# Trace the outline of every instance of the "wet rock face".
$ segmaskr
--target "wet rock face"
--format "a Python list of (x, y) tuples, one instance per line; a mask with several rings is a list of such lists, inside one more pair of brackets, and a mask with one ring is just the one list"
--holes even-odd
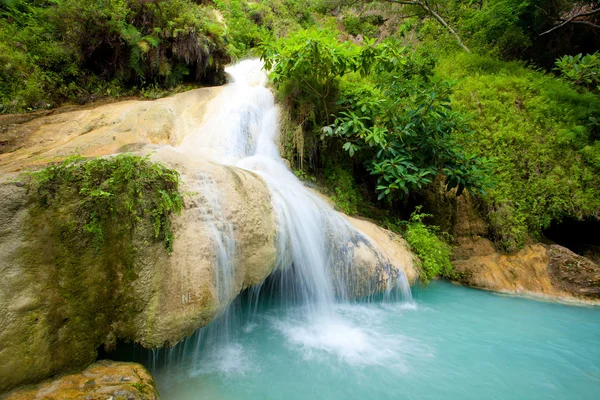
[(45, 381), (34, 386), (30, 386), (18, 389), (5, 395), (4, 400), (29, 400), (33, 399), (44, 400), (105, 400), (109, 399), (116, 400), (158, 400), (159, 396), (153, 378), (141, 364), (122, 362), (116, 362), (108, 360), (102, 360), (89, 366), (80, 373), (68, 375)]
[(554, 287), (547, 271), (548, 259), (545, 247), (541, 245), (528, 246), (517, 253), (510, 255), (497, 253), (489, 240), (479, 237), (469, 238), (460, 238), (458, 247), (455, 251), (453, 264), (457, 273), (457, 280), (461, 283), (469, 286), (487, 290), (521, 294), (535, 294), (547, 296), (558, 296), (562, 294)]
[[(390, 278), (400, 274), (404, 274), (409, 284), (414, 284), (418, 276), (418, 272), (415, 266), (413, 253), (411, 252), (408, 244), (401, 236), (390, 231), (382, 228), (367, 220), (350, 217), (346, 217), (351, 224), (360, 232), (366, 236), (367, 242), (356, 247), (354, 251), (354, 263), (364, 276), (374, 277), (378, 277), (380, 282), (385, 282)], [(378, 290), (385, 290), (385, 287), (379, 287)]]
[[(132, 288), (143, 310), (135, 317), (135, 340), (147, 347), (160, 347), (166, 344), (175, 344), (212, 320), (216, 314), (227, 306), (243, 289), (262, 283), (276, 266), (276, 223), (269, 192), (264, 182), (256, 174), (236, 168), (219, 165), (200, 158), (191, 159), (174, 150), (162, 149), (153, 156), (153, 160), (166, 164), (180, 171), (183, 183), (182, 192), (186, 193), (182, 213), (171, 218), (175, 237), (172, 254), (167, 256), (164, 251), (156, 252), (140, 252), (140, 268), (137, 279)], [(219, 262), (230, 262), (234, 269), (226, 292), (219, 293), (216, 268)], [(229, 234), (236, 245), (231, 251), (219, 254), (219, 238), (224, 239)]]
[(197, 128), (211, 111), (207, 104), (221, 91), (220, 86), (193, 90), (154, 101), (124, 101), (99, 106), (94, 108), (80, 107), (73, 109), (56, 110), (18, 116), (0, 116), (0, 133), (3, 138), (0, 142), (0, 172), (14, 172), (73, 155), (88, 157), (124, 152), (137, 151), (146, 144), (163, 144), (176, 145)]

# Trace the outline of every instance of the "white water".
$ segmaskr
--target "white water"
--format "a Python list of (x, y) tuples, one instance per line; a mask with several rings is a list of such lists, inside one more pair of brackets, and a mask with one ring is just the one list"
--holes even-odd
[[(227, 69), (233, 80), (213, 103), (211, 117), (195, 133), (184, 140), (178, 150), (194, 155), (207, 156), (217, 162), (243, 168), (259, 174), (269, 187), (278, 225), (278, 249), (276, 273), (270, 288), (279, 292), (270, 293), (294, 309), (294, 318), (281, 321), (277, 326), (293, 342), (301, 342), (307, 347), (351, 355), (350, 359), (362, 358), (369, 359), (379, 352), (374, 338), (336, 311), (336, 300), (347, 300), (353, 293), (359, 279), (363, 288), (365, 279), (352, 264), (352, 247), (358, 243), (371, 243), (326, 203), (306, 188), (286, 166), (278, 151), (278, 110), (272, 93), (266, 86), (267, 78), (259, 60), (247, 60)], [(235, 311), (230, 310), (221, 319), (221, 323), (200, 332), (194, 340), (196, 357), (202, 357), (205, 363), (210, 360), (225, 360), (241, 351), (234, 339)], [(218, 257), (216, 268), (219, 297), (221, 301), (230, 291), (234, 266), (235, 243), (231, 226), (213, 224), (213, 234)], [(221, 199), (210, 177), (202, 176), (199, 186), (209, 214), (219, 216)], [(398, 291), (403, 299), (411, 301), (410, 288), (403, 273), (398, 273), (388, 284), (388, 291)], [(265, 291), (257, 287), (254, 298), (265, 295)], [(228, 369), (231, 363), (224, 362), (214, 367)], [(210, 354), (201, 352), (208, 349)]]

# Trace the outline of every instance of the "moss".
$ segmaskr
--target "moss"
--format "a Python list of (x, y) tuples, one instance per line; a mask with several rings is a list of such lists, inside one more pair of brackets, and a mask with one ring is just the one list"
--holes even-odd
[(142, 383), (134, 383), (130, 385), (137, 389), (140, 393), (144, 394), (145, 393), (146, 385), (145, 385)]
[(354, 180), (351, 170), (351, 165), (336, 164), (332, 162), (328, 162), (324, 170), (324, 182), (332, 193), (331, 200), (335, 203), (336, 208), (348, 215), (358, 215), (359, 209), (363, 202), (363, 198)]
[[(30, 313), (25, 354), (31, 371), (44, 376), (28, 378), (33, 380), (65, 370), (78, 370), (91, 363), (97, 357), (97, 349), (116, 329), (123, 340), (133, 329), (131, 325), (141, 310), (129, 287), (137, 278), (135, 267), (139, 248), (161, 241), (168, 247), (173, 239), (168, 231), (170, 214), (179, 210), (178, 206), (166, 210), (158, 204), (167, 196), (180, 206), (181, 199), (178, 192), (178, 176), (176, 172), (139, 157), (125, 155), (109, 159), (73, 160), (50, 167), (31, 176), (28, 181), (28, 212), (24, 222), (25, 245), (20, 249), (18, 264), (24, 266), (38, 285), (38, 302), (41, 306)], [(92, 182), (115, 198), (111, 201), (98, 203), (87, 189)], [(122, 168), (136, 167), (133, 175), (123, 174)], [(37, 358), (47, 361), (40, 370)], [(94, 229), (90, 229), (90, 222), (94, 222)], [(40, 355), (40, 349), (48, 353)]]
[(37, 196), (41, 205), (56, 208), (73, 199), (78, 199), (74, 211), (79, 217), (63, 227), (64, 232), (68, 237), (77, 236), (84, 233), (76, 230), (82, 230), (92, 235), (95, 247), (99, 248), (105, 238), (106, 226), (126, 231), (135, 229), (139, 222), (145, 219), (151, 222), (154, 228), (156, 238), (163, 238), (167, 249), (171, 250), (172, 240), (168, 216), (172, 212), (180, 212), (182, 205), (182, 199), (178, 191), (179, 177), (178, 173), (159, 164), (153, 164), (146, 158), (124, 154), (108, 159), (86, 159), (79, 157), (72, 157), (59, 164), (50, 166), (32, 175), (36, 184)]

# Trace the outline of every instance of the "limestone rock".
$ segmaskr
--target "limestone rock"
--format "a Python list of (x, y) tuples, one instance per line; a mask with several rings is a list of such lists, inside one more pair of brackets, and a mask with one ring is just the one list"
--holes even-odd
[[(362, 263), (357, 260), (356, 265), (359, 267), (364, 264), (368, 265), (387, 264), (405, 274), (408, 281), (411, 285), (415, 283), (418, 277), (418, 273), (414, 264), (414, 256), (410, 250), (407, 242), (398, 234), (382, 228), (367, 220), (350, 217), (346, 217), (353, 226), (368, 237), (375, 245), (373, 248), (363, 249), (359, 248), (357, 254), (357, 258), (363, 260)], [(367, 277), (373, 273), (366, 273)], [(387, 275), (383, 270), (381, 273)], [(383, 256), (383, 260), (378, 259)], [(385, 275), (382, 279), (386, 279)]]
[(23, 387), (5, 395), (2, 399), (9, 400), (29, 400), (33, 399), (42, 400), (105, 400), (109, 399), (116, 400), (158, 400), (159, 396), (152, 377), (141, 364), (103, 360), (89, 366), (80, 373), (63, 376), (40, 383), (34, 386)]
[(588, 302), (597, 302), (600, 298), (600, 266), (585, 258), (561, 246), (538, 244), (529, 245), (514, 254), (502, 254), (497, 252), (489, 240), (479, 237), (468, 238), (464, 237), (459, 239), (459, 245), (455, 250), (453, 263), (460, 283), (481, 289), (565, 300), (582, 300)]
[(550, 245), (546, 246), (547, 252), (549, 258), (548, 271), (554, 286), (577, 297), (583, 297), (600, 299), (600, 265), (585, 257), (578, 255), (566, 248), (558, 245)]
[[(0, 184), (0, 272), (4, 278), (0, 281), (0, 392), (20, 384), (35, 382), (68, 369), (83, 368), (95, 359), (98, 347), (106, 342), (109, 348), (116, 338), (136, 341), (147, 347), (158, 347), (179, 342), (209, 322), (245, 288), (262, 283), (274, 268), (276, 227), (268, 189), (262, 179), (248, 171), (215, 164), (199, 158), (191, 160), (168, 147), (155, 153), (154, 159), (177, 168), (182, 174), (185, 203), (181, 214), (172, 218), (174, 245), (172, 255), (167, 254), (162, 243), (151, 240), (152, 235), (136, 234), (133, 271), (117, 257), (97, 257), (92, 249), (84, 250), (71, 269), (58, 268), (56, 260), (66, 257), (63, 249), (55, 244), (63, 227), (32, 213), (26, 187), (13, 182)], [(235, 268), (231, 291), (218, 295), (215, 266), (219, 255), (215, 235), (228, 227), (236, 244), (231, 261)], [(212, 195), (218, 195), (219, 211), (211, 209)], [(109, 249), (103, 252), (120, 254), (120, 249)], [(65, 213), (69, 213), (69, 205), (65, 205)]]
[[(172, 218), (172, 225), (175, 236), (173, 253), (169, 256), (159, 249), (144, 253), (139, 276), (134, 285), (135, 297), (148, 306), (137, 316), (135, 339), (148, 347), (159, 347), (167, 343), (173, 344), (192, 334), (194, 330), (207, 324), (218, 312), (226, 307), (243, 289), (262, 283), (273, 270), (276, 260), (276, 225), (269, 192), (262, 179), (253, 173), (236, 168), (216, 164), (196, 157), (192, 159), (172, 149), (165, 148), (158, 151), (152, 159), (166, 164), (180, 171), (183, 183), (182, 191), (187, 193), (182, 214)], [(230, 260), (235, 266), (234, 281), (230, 292), (220, 299), (217, 292), (216, 274), (217, 256), (216, 234), (228, 234), (227, 229), (231, 229), (235, 242), (234, 259)], [(214, 210), (208, 202), (216, 201), (219, 209)]]
[[(419, 273), (414, 262), (415, 256), (410, 250), (408, 243), (399, 235), (381, 227), (366, 219), (351, 217), (339, 212), (343, 217), (364, 236), (364, 240), (360, 240), (353, 245), (353, 266), (357, 269), (356, 273), (370, 279), (369, 285), (358, 288), (358, 292), (364, 295), (369, 295), (386, 289), (384, 284), (391, 274), (404, 273), (409, 284), (413, 285), (417, 280)], [(334, 202), (320, 191), (313, 188), (308, 189), (334, 208)], [(378, 287), (368, 287), (373, 282), (379, 282)]]
[(169, 97), (151, 101), (130, 100), (89, 108), (81, 107), (69, 112), (48, 112), (37, 118), (6, 116), (0, 116), (0, 123), (3, 140), (0, 149), (0, 171), (6, 172), (17, 171), (73, 155), (80, 155), (85, 157), (100, 156), (128, 151), (135, 151), (147, 144), (162, 144), (177, 145), (186, 136), (195, 130), (210, 112), (209, 102), (222, 90), (219, 86), (192, 90)]

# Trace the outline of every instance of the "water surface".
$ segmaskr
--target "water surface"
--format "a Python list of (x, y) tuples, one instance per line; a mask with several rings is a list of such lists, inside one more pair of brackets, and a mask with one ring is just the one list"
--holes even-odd
[[(336, 317), (306, 321), (301, 310), (270, 303), (261, 305), (250, 313), (247, 304), (235, 317), (241, 324), (231, 340), (204, 340), (198, 345), (190, 341), (170, 354), (159, 354), (154, 373), (161, 396), (167, 400), (204, 399), (520, 399), (600, 399), (600, 308), (571, 306), (506, 296), (460, 287), (439, 280), (426, 287), (413, 287), (414, 304), (377, 302), (336, 304)], [(169, 366), (159, 361), (171, 355)]]

